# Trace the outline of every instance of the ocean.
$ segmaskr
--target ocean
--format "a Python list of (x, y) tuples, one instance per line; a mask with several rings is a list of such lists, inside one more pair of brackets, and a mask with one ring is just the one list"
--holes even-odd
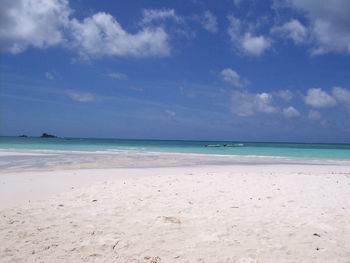
[[(54, 150), (65, 151), (110, 152), (108, 151), (117, 152), (154, 152), (177, 153), (207, 154), (264, 157), (270, 157), (296, 159), (315, 160), (350, 160), (350, 144), (293, 143), (249, 142), (217, 141), (203, 141), (161, 140), (139, 140), (117, 139), (100, 139), (78, 138), (50, 138), (28, 137), (8, 137), (0, 136), (0, 149), (23, 150)], [(220, 147), (206, 147), (206, 145), (215, 145)], [(230, 145), (234, 144), (234, 147), (225, 147), (225, 145)]]

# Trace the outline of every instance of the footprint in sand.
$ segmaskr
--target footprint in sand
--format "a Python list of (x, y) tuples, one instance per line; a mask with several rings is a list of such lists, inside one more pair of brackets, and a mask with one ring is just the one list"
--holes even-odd
[(155, 257), (153, 257), (148, 256), (144, 257), (145, 260), (149, 260), (150, 263), (159, 263), (161, 260), (161, 258), (157, 256)]
[(168, 222), (176, 224), (181, 224), (181, 222), (178, 218), (174, 217), (163, 217), (163, 221), (166, 222)]

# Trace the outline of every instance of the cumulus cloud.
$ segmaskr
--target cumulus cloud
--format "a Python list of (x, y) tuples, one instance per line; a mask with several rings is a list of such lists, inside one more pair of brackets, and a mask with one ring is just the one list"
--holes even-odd
[(319, 120), (323, 119), (322, 114), (319, 112), (315, 110), (313, 110), (311, 109), (308, 114), (308, 118), (315, 121), (319, 121)]
[[(349, 114), (350, 112), (350, 90), (345, 88), (335, 86), (335, 87), (332, 88), (332, 93), (330, 94), (327, 93), (321, 89), (309, 89), (306, 96), (303, 97), (306, 104), (316, 108), (328, 108), (336, 106), (340, 107), (344, 107), (347, 111)], [(310, 111), (309, 116), (310, 119), (314, 119), (315, 121), (315, 115), (317, 119), (317, 113), (313, 112)]]
[(230, 24), (228, 29), (227, 32), (231, 38), (231, 41), (235, 42), (239, 42), (241, 38), (241, 21), (237, 18), (232, 15), (231, 14), (228, 18)]
[(70, 98), (76, 101), (81, 102), (91, 102), (96, 100), (96, 98), (93, 94), (86, 92), (75, 91), (71, 90), (67, 90), (66, 93), (68, 96)]
[(305, 103), (313, 107), (318, 108), (326, 108), (333, 107), (337, 105), (337, 101), (330, 95), (321, 89), (319, 88), (312, 88), (307, 91), (307, 95), (304, 98)]
[(228, 19), (229, 19), (230, 25), (227, 31), (231, 39), (231, 41), (235, 47), (239, 52), (243, 52), (245, 54), (255, 56), (259, 56), (263, 54), (267, 49), (271, 47), (271, 40), (263, 35), (255, 35), (249, 30), (243, 34), (242, 30), (242, 24), (240, 20), (231, 15)]
[(165, 31), (161, 27), (153, 28), (145, 28), (135, 34), (128, 34), (113, 17), (106, 13), (100, 12), (88, 18), (86, 18), (81, 22), (75, 19), (72, 20), (72, 34), (75, 46), (81, 53), (89, 55), (108, 55), (131, 56), (137, 57), (154, 56), (165, 56), (170, 54), (170, 50), (167, 39), (168, 37)]
[(45, 48), (63, 43), (66, 40), (63, 32), (65, 28), (69, 27), (69, 16), (72, 12), (68, 4), (68, 0), (3, 0), (1, 3), (0, 15), (1, 19), (0, 27), (2, 46), (4, 50), (14, 54), (22, 52), (30, 46), (38, 48)]
[(276, 26), (271, 29), (271, 33), (275, 33), (291, 39), (293, 40), (295, 44), (300, 44), (306, 41), (307, 37), (307, 28), (301, 24), (298, 20), (294, 19), (293, 19), (280, 26)]
[(350, 90), (340, 87), (333, 87), (332, 90), (332, 94), (335, 99), (341, 104), (346, 107), (350, 114)]
[(267, 50), (271, 45), (271, 41), (267, 38), (261, 35), (259, 36), (254, 36), (250, 33), (246, 33), (241, 41), (241, 45), (245, 53), (256, 56), (259, 56), (263, 54), (265, 50)]
[(148, 24), (155, 21), (163, 21), (167, 19), (169, 19), (173, 20), (177, 22), (183, 21), (183, 18), (177, 15), (174, 9), (144, 9), (143, 12), (143, 17), (141, 21), (141, 24)]
[(255, 98), (255, 102), (257, 106), (258, 111), (269, 114), (278, 112), (278, 108), (274, 106), (273, 105), (273, 98), (271, 94), (267, 93), (259, 93), (261, 94), (256, 94)]
[[(3, 0), (1, 8), (1, 36), (3, 49), (14, 54), (22, 52), (31, 46), (38, 48), (46, 48), (52, 46), (59, 45), (76, 50), (82, 55), (86, 57), (102, 56), (106, 55), (111, 56), (131, 56), (136, 57), (159, 56), (166, 56), (170, 54), (170, 46), (168, 42), (168, 35), (162, 26), (143, 25), (136, 33), (130, 33), (125, 30), (112, 15), (102, 12), (97, 13), (80, 21), (75, 18), (69, 18), (73, 13), (69, 6), (68, 0)], [(143, 19), (145, 22), (157, 19), (163, 19), (170, 16), (175, 17), (174, 11), (168, 10), (145, 10)]]
[(295, 9), (306, 15), (310, 23), (310, 30), (315, 46), (312, 51), (312, 54), (323, 54), (331, 51), (338, 52), (342, 52), (350, 54), (350, 1), (346, 0), (339, 0), (327, 1), (320, 4), (320, 0), (289, 0), (288, 3)]
[(200, 22), (203, 27), (203, 28), (212, 33), (216, 33), (217, 31), (217, 20), (216, 16), (212, 14), (209, 10), (208, 10), (204, 12), (204, 13), (199, 19)]
[(277, 113), (279, 111), (278, 107), (274, 106), (273, 102), (273, 98), (271, 94), (267, 93), (260, 93), (256, 94), (245, 92), (233, 91), (231, 95), (231, 112), (236, 115), (244, 117), (253, 115), (255, 112), (259, 112), (267, 114)]
[(246, 79), (242, 79), (239, 74), (235, 71), (229, 68), (225, 69), (223, 69), (220, 74), (223, 81), (224, 81), (235, 87), (239, 88), (243, 88), (249, 84), (249, 83)]
[(283, 109), (283, 115), (288, 118), (292, 118), (299, 117), (300, 115), (299, 111), (292, 106), (288, 106), (290, 107)]

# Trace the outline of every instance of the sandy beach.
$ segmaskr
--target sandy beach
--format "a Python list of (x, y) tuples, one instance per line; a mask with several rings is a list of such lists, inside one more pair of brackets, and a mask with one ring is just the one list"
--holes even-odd
[[(38, 155), (30, 159), (30, 153), (21, 154), (2, 151), (1, 158), (2, 169), (0, 175), (0, 262), (212, 262), (350, 262), (350, 163), (295, 162), (263, 160), (252, 163), (217, 157), (216, 163), (208, 163), (205, 158), (181, 155), (178, 160), (172, 155), (153, 156), (151, 165), (146, 166), (142, 156), (133, 159), (126, 155), (115, 162), (115, 168), (92, 156), (85, 157), (95, 160), (94, 165), (83, 165), (79, 168), (79, 163), (57, 166), (57, 163), (35, 166)], [(6, 164), (15, 157), (17, 161), (16, 167)], [(183, 159), (189, 160), (184, 165), (180, 164)], [(23, 161), (28, 165), (28, 169), (23, 168)], [(127, 168), (131, 162), (134, 168)]]
[(0, 245), (0, 263), (350, 263), (350, 0), (321, 1), (317, 0), (225, 1), (195, 0), (186, 1), (30, 0), (0, 0)]

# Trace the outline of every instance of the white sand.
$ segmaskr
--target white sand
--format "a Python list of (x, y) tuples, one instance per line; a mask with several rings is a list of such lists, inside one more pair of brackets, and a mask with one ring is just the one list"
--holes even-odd
[(0, 262), (196, 262), (350, 262), (350, 165), (263, 165), (199, 166), (194, 167), (70, 170), (31, 172), (0, 174), (0, 207)]

